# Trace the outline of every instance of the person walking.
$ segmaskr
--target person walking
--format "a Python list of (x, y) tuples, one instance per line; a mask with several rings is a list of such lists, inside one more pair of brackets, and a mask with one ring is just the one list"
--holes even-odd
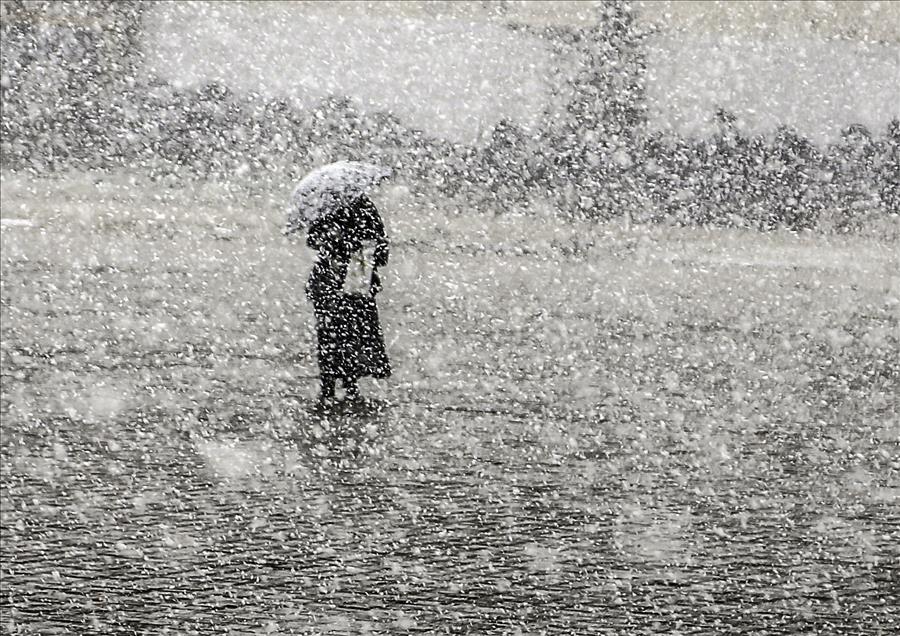
[(328, 403), (335, 398), (336, 380), (341, 379), (346, 399), (357, 399), (359, 395), (358, 380), (363, 377), (386, 378), (391, 375), (391, 366), (387, 354), (375, 298), (382, 288), (377, 269), (388, 265), (389, 245), (383, 222), (376, 207), (363, 192), (313, 222), (308, 227), (307, 245), (318, 253), (306, 286), (306, 294), (313, 306), (317, 344), (317, 356), (321, 381), (320, 403)]

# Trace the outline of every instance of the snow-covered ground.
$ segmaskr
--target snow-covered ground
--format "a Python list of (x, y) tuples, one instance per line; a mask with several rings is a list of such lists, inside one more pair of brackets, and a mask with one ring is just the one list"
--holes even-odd
[[(741, 427), (761, 416), (770, 421), (812, 415), (839, 423), (845, 418), (888, 417), (897, 400), (877, 387), (897, 354), (900, 272), (896, 239), (563, 223), (553, 216), (488, 216), (452, 211), (412, 198), (402, 186), (384, 189), (379, 198), (395, 246), (382, 304), (397, 377), (374, 390), (394, 400), (422, 399), (447, 405), (487, 405), (514, 408), (517, 403), (587, 414), (641, 404), (638, 421), (652, 421), (704, 403)], [(310, 396), (315, 392), (309, 310), (302, 291), (311, 256), (299, 239), (281, 238), (282, 207), (211, 186), (190, 190), (88, 177), (39, 181), (3, 178), (3, 212), (30, 223), (3, 227), (5, 365), (33, 367), (45, 379), (19, 386), (14, 407), (23, 418), (43, 409), (63, 409), (78, 392), (108, 381), (130, 383), (149, 371), (141, 361), (148, 350), (174, 356), (215, 349), (223, 373), (238, 374), (244, 359), (265, 359), (272, 377), (255, 376), (269, 391), (289, 389)], [(86, 365), (103, 365), (111, 354), (124, 369), (102, 380), (77, 372)], [(57, 392), (48, 402), (30, 394), (37, 388), (59, 383), (61, 373), (76, 393)], [(35, 351), (77, 350), (48, 366)], [(846, 396), (824, 391), (831, 377), (841, 377)], [(194, 353), (186, 373), (204, 375), (202, 360)]]

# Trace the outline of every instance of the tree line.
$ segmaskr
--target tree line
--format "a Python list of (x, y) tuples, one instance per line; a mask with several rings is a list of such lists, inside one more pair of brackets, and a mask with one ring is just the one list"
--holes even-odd
[[(600, 5), (595, 25), (579, 27), (508, 25), (543, 40), (557, 62), (548, 81), (551, 98), (536, 130), (526, 130), (509, 120), (501, 120), (476, 144), (455, 143), (409, 126), (390, 112), (362, 112), (348, 96), (331, 96), (311, 105), (249, 93), (237, 93), (221, 82), (185, 89), (141, 75), (137, 57), (142, 3), (108, 3), (105, 8), (113, 23), (102, 28), (59, 26), (49, 29), (25, 19), (3, 21), (0, 160), (6, 169), (52, 172), (67, 169), (138, 168), (158, 177), (174, 173), (229, 180), (241, 177), (262, 184), (302, 176), (296, 172), (336, 159), (374, 160), (398, 167), (422, 192), (450, 196), (494, 213), (525, 208), (538, 199), (572, 216), (605, 219), (626, 215), (633, 221), (770, 228), (854, 230), (875, 216), (900, 215), (900, 123), (895, 118), (883, 131), (871, 131), (859, 124), (846, 127), (839, 139), (821, 148), (786, 125), (764, 136), (742, 133), (733, 114), (721, 109), (713, 114), (716, 134), (700, 139), (649, 130), (645, 92), (645, 42), (650, 33), (640, 28), (630, 3), (611, 0)], [(14, 11), (17, 3), (6, 3), (4, 11)]]

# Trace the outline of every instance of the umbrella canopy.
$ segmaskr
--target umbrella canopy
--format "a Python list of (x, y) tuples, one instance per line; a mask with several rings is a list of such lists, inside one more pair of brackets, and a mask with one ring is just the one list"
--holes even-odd
[(311, 172), (302, 179), (292, 193), (289, 204), (286, 234), (304, 229), (317, 220), (332, 213), (388, 178), (391, 174), (390, 169), (376, 164), (351, 161), (341, 161), (323, 166)]

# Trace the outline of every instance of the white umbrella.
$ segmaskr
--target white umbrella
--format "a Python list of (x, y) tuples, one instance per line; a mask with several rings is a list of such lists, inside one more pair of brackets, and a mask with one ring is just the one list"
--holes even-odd
[(333, 212), (391, 176), (391, 170), (383, 166), (369, 163), (352, 161), (341, 161), (323, 166), (311, 172), (302, 179), (292, 193), (289, 204), (286, 234), (304, 229), (317, 220)]

